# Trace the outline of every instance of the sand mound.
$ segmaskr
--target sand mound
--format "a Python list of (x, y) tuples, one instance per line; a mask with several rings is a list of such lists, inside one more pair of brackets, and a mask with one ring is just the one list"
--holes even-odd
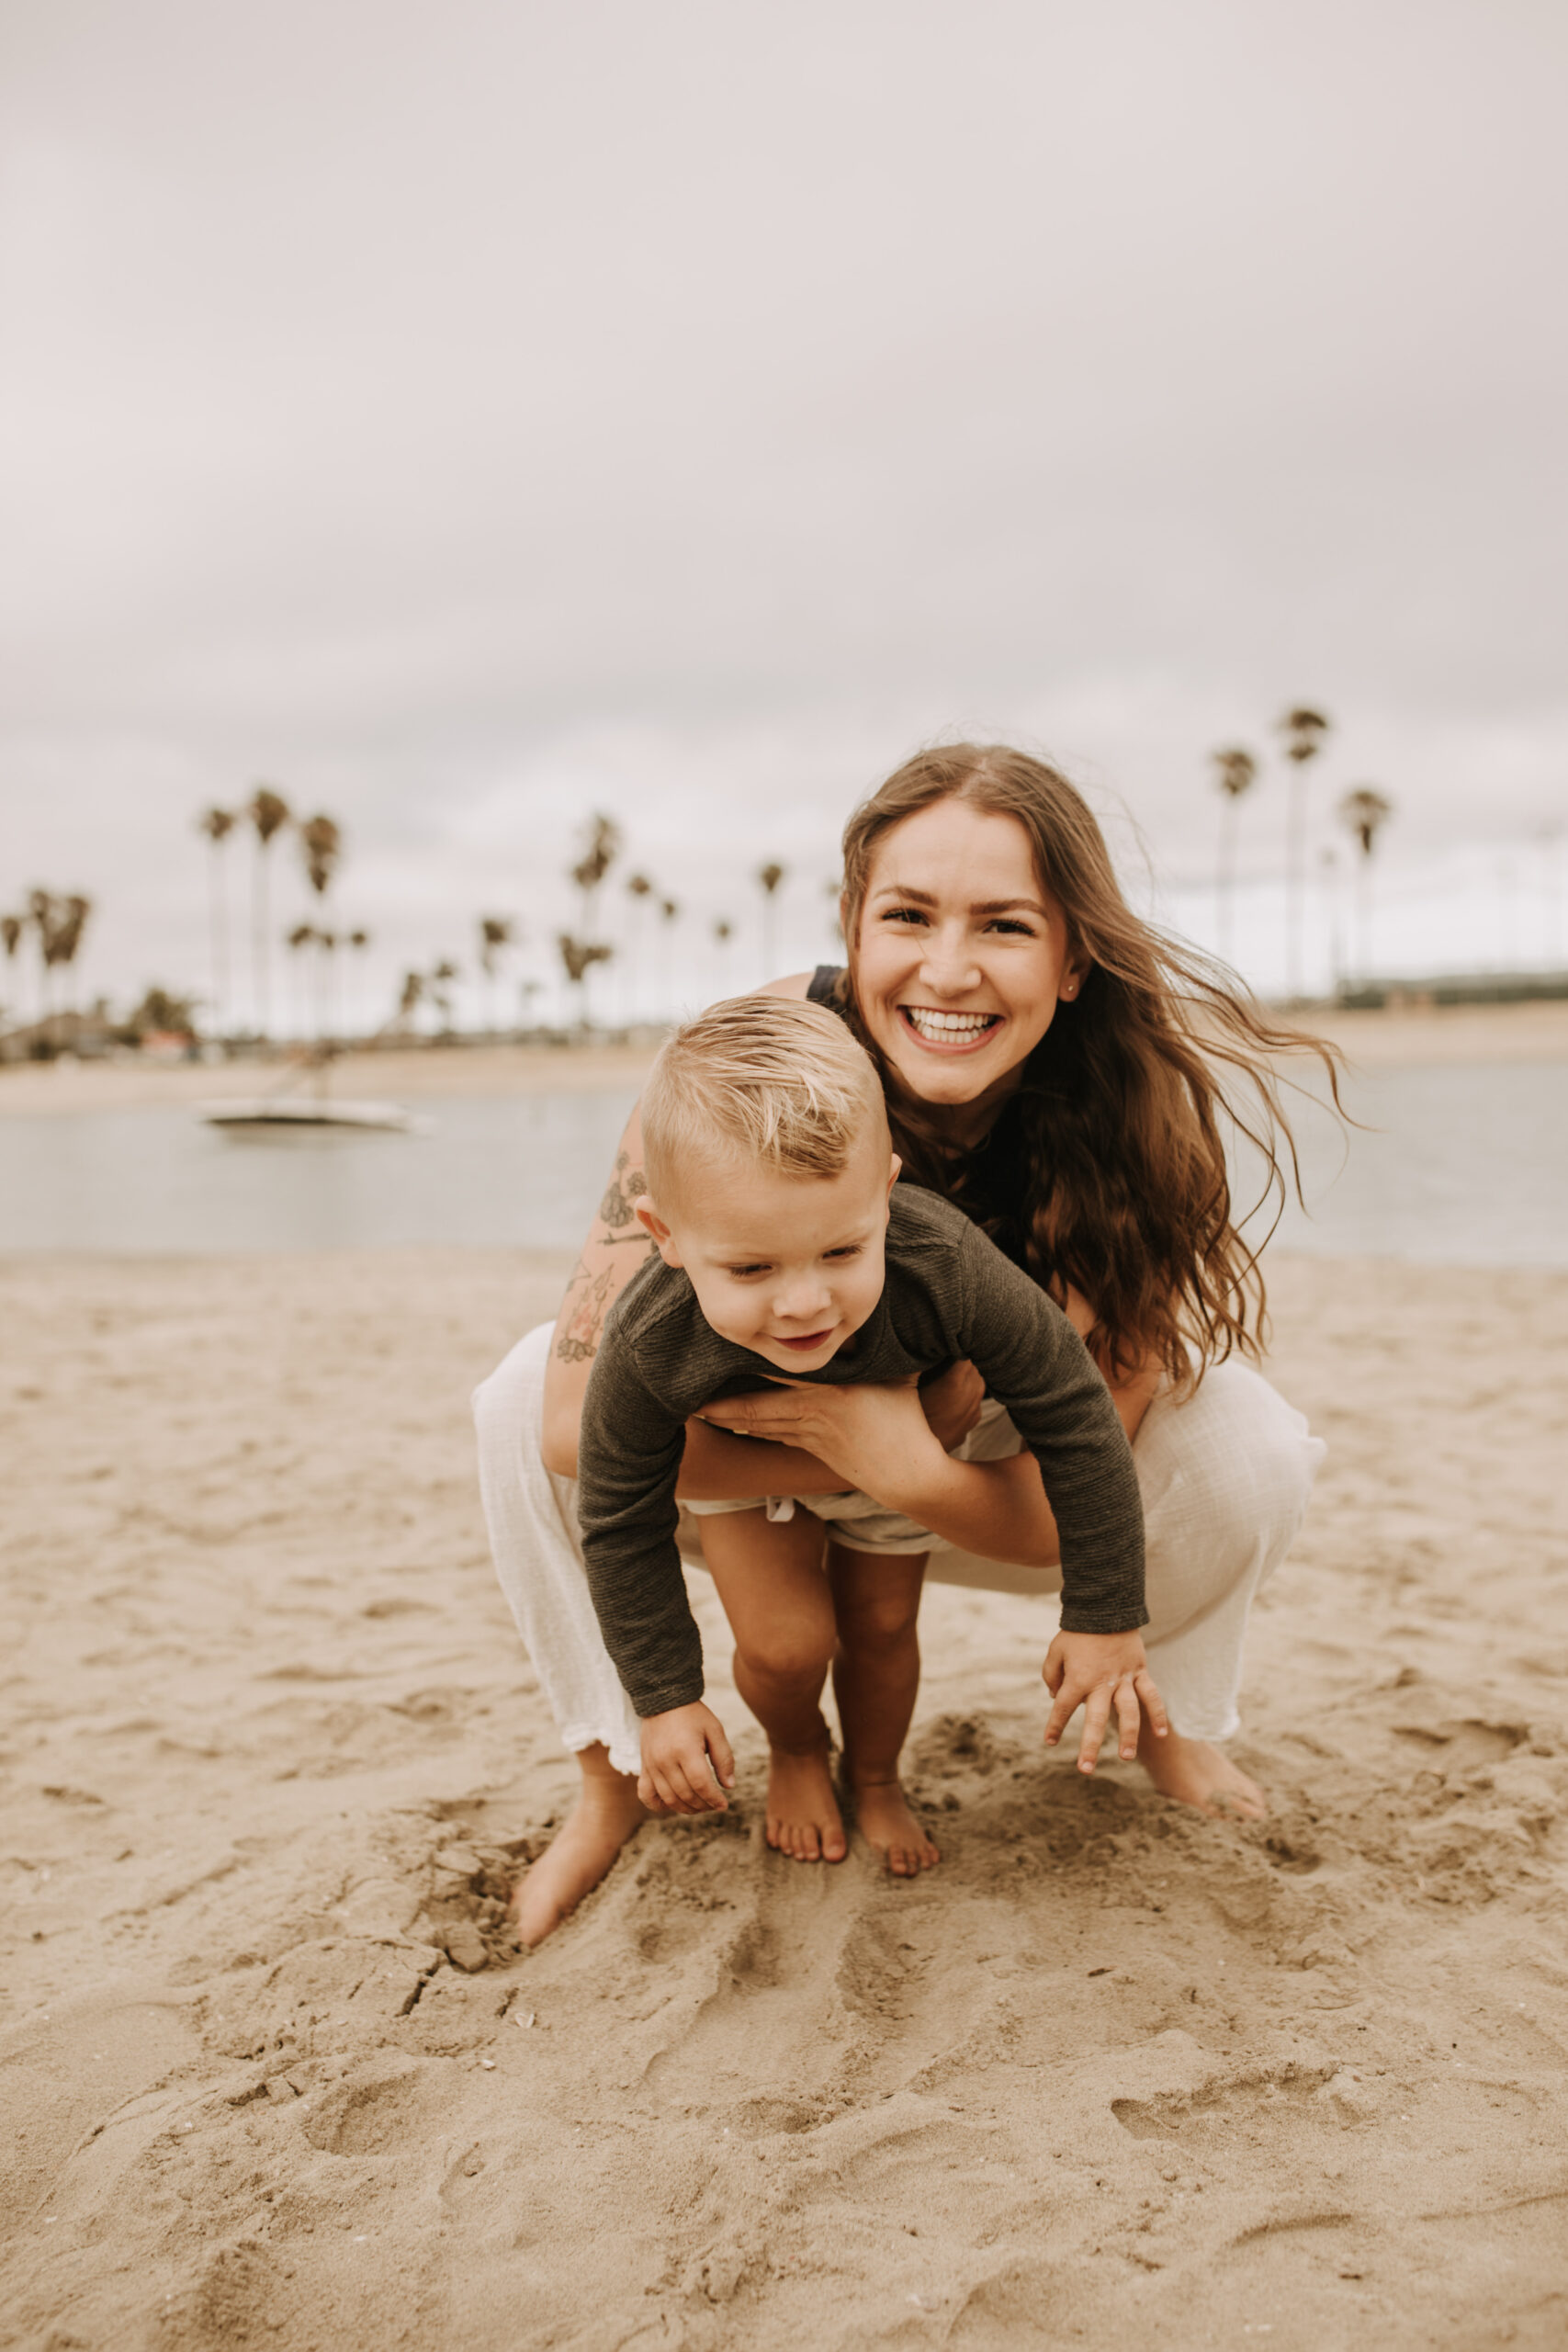
[[(1170, 2345), (1559, 2346), (1568, 2333), (1568, 2017), (1562, 1813), (1568, 1791), (1568, 1576), (1556, 1455), (1567, 1283), (1321, 1265), (1284, 1270), (1280, 1378), (1334, 1443), (1318, 1510), (1259, 1615), (1244, 1759), (1275, 1793), (1266, 1824), (1213, 1822), (1165, 1804), (1118, 1766), (1088, 1783), (1041, 1747), (1036, 1676), (1050, 1621), (1034, 1603), (935, 1589), (911, 1778), (943, 1849), (941, 1870), (910, 1886), (886, 1880), (859, 1844), (838, 1871), (784, 1864), (761, 1842), (761, 1744), (720, 1672), (716, 1702), (740, 1736), (740, 1802), (723, 1819), (648, 1826), (569, 1928), (525, 1959), (504, 1935), (506, 1885), (547, 1838), (571, 1785), (491, 1578), (472, 1487), (464, 1393), (557, 1279), (513, 1258), (425, 1254), (193, 1267), (10, 1266), (0, 1278), (8, 1342), (0, 1406), (16, 1467), (2, 1502), (16, 1619), (5, 1803), (7, 1945), (0, 2024), (5, 2341), (23, 2347), (529, 2346), (991, 2347), (1156, 2332)], [(698, 1588), (712, 1662), (725, 1655), (710, 1593)]]

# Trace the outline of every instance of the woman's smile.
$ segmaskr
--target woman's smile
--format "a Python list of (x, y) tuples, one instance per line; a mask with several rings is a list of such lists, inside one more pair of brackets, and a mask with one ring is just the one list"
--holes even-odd
[(998, 1013), (944, 1011), (923, 1005), (904, 1003), (897, 1008), (902, 1020), (923, 1045), (947, 1054), (969, 1051), (984, 1040), (1004, 1017)]

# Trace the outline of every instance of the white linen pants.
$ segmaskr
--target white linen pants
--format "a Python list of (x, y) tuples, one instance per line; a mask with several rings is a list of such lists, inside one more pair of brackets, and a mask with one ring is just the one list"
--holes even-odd
[[(1195, 1394), (1179, 1400), (1159, 1394), (1146, 1411), (1133, 1449), (1145, 1514), (1147, 1654), (1176, 1731), (1192, 1738), (1224, 1739), (1238, 1728), (1236, 1703), (1247, 1614), (1257, 1591), (1283, 1557), (1301, 1523), (1325, 1445), (1258, 1374), (1235, 1361), (1211, 1367)], [(639, 1724), (603, 1644), (582, 1566), (574, 1482), (547, 1472), (541, 1456), (544, 1384), (554, 1325), (542, 1325), (524, 1338), (474, 1395), (482, 1501), (499, 1579), (567, 1748), (575, 1751), (602, 1742), (617, 1770), (635, 1773), (640, 1767)], [(1060, 1571), (990, 1562), (939, 1542), (929, 1555), (930, 1579), (1014, 1593), (1052, 1595), (1060, 1589)], [(702, 1566), (696, 1522), (682, 1514), (682, 1556)]]

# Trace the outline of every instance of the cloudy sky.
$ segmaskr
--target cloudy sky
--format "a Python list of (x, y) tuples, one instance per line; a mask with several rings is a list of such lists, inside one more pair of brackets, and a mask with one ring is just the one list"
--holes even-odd
[[(1398, 804), (1378, 860), (1384, 960), (1454, 964), (1551, 943), (1551, 828), (1568, 813), (1568, 692), (1562, 657), (1568, 511), (1568, 167), (1562, 131), (1568, 19), (1558, 0), (10, 0), (0, 33), (0, 908), (39, 883), (96, 899), (84, 977), (91, 990), (208, 983), (200, 808), (266, 779), (345, 829), (340, 916), (376, 933), (363, 986), (384, 994), (404, 965), (467, 954), (478, 911), (520, 915), (539, 969), (570, 902), (559, 876), (588, 808), (616, 814), (631, 856), (682, 902), (683, 987), (756, 976), (755, 864), (783, 859), (784, 960), (827, 952), (824, 891), (847, 805), (922, 739), (974, 729), (1048, 748), (1096, 795), (1171, 920), (1212, 923), (1216, 743), (1267, 744), (1283, 705), (1306, 697), (1336, 721), (1313, 788), (1321, 807), (1371, 781)], [(1283, 792), (1276, 762), (1244, 808), (1241, 957), (1265, 984), (1277, 975)], [(743, 922), (732, 976), (698, 943), (719, 912)], [(285, 850), (279, 914), (300, 888)]]

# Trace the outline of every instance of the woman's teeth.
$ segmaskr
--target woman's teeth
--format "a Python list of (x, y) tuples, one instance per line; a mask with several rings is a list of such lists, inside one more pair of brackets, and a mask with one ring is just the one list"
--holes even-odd
[(900, 1008), (919, 1035), (932, 1041), (950, 1042), (969, 1040), (992, 1026), (998, 1016), (981, 1013), (943, 1012), (908, 1005)]

